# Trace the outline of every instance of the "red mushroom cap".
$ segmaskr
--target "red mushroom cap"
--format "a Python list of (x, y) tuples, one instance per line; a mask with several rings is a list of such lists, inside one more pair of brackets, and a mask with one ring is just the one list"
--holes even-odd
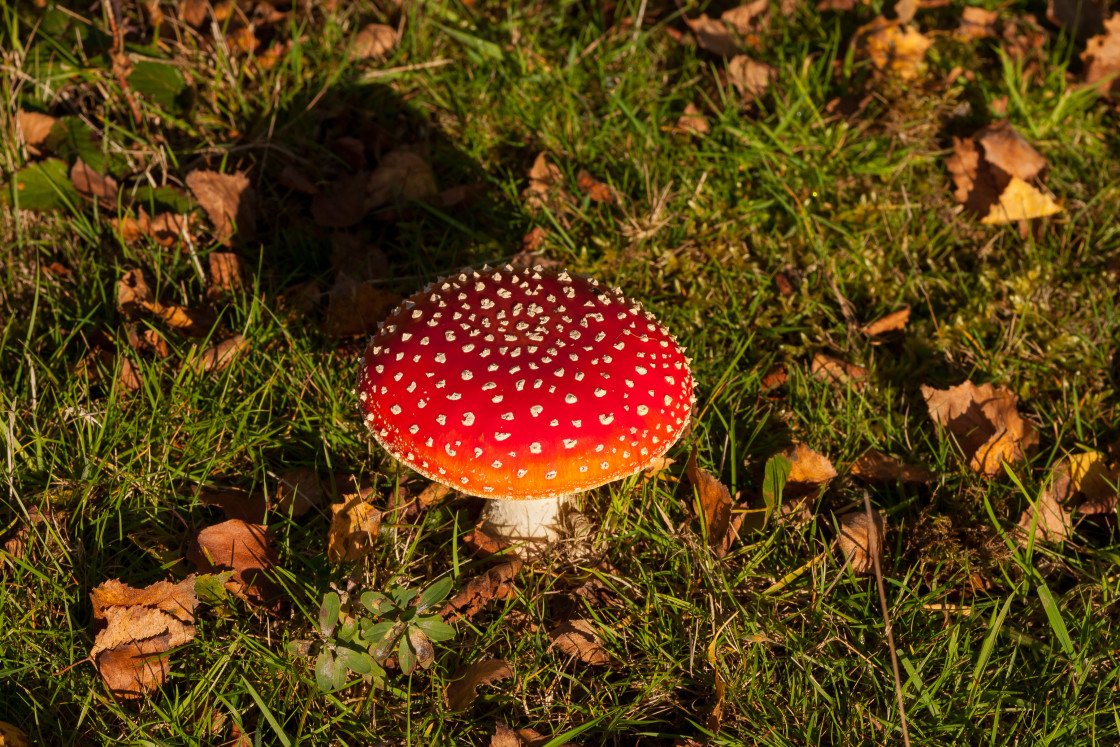
[(425, 476), (471, 495), (501, 499), (539, 499), (590, 489), (646, 468), (672, 446), (688, 423), (693, 402), (693, 381), (684, 351), (664, 327), (618, 289), (606, 290), (595, 280), (537, 268), (520, 270), (507, 266), (501, 270), (469, 271), (432, 285), (402, 303), (376, 333), (366, 351), (357, 391), (364, 419), (373, 436), (391, 455)]

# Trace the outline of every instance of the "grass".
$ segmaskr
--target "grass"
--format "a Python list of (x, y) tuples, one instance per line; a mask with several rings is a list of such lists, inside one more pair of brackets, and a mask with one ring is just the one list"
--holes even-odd
[[(862, 505), (864, 487), (846, 472), (868, 446), (935, 470), (932, 484), (874, 486), (870, 499), (888, 520), (884, 573), (913, 744), (1115, 744), (1120, 737), (1114, 636), (1120, 557), (1114, 520), (1084, 525), (1067, 543), (1019, 549), (1007, 533), (1066, 451), (1106, 447), (1116, 441), (1120, 146), (1115, 109), (1077, 85), (1080, 46), (1052, 29), (1038, 50), (1015, 62), (999, 38), (969, 43), (938, 35), (922, 77), (908, 84), (877, 74), (848, 44), (874, 11), (820, 12), (807, 5), (773, 17), (753, 55), (778, 70), (767, 94), (747, 102), (726, 82), (725, 61), (669, 34), (685, 28), (674, 5), (650, 2), (641, 31), (632, 28), (641, 2), (612, 4), (421, 3), (388, 13), (384, 3), (298, 11), (261, 27), (283, 48), (270, 67), (221, 42), (237, 30), (232, 20), (194, 31), (169, 17), (167, 42), (156, 47), (132, 5), (131, 56), (175, 61), (193, 103), (138, 96), (139, 123), (106, 59), (113, 40), (103, 11), (3, 8), (3, 92), (25, 109), (84, 117), (136, 183), (177, 184), (195, 167), (248, 170), (261, 199), (257, 241), (236, 247), (249, 264), (248, 291), (216, 304), (220, 328), (250, 339), (252, 353), (224, 371), (202, 375), (177, 366), (196, 340), (116, 309), (116, 283), (128, 269), (142, 268), (160, 299), (195, 307), (206, 303), (205, 258), (221, 248), (200, 218), (192, 252), (118, 240), (110, 222), (118, 213), (82, 200), (55, 212), (5, 210), (0, 219), (6, 258), (0, 278), (0, 431), (3, 441), (0, 529), (15, 530), (35, 507), (60, 511), (58, 521), (37, 524), (22, 555), (0, 550), (0, 715), (42, 743), (220, 744), (233, 739), (232, 723), (254, 744), (488, 744), (498, 721), (566, 743), (667, 745), (687, 738), (718, 745), (900, 744), (900, 716), (874, 581), (854, 576), (832, 549), (836, 515)], [(460, 496), (383, 530), (371, 555), (357, 564), (331, 565), (325, 551), (329, 514), (268, 514), (290, 603), (276, 616), (234, 600), (201, 608), (196, 639), (173, 654), (168, 683), (136, 704), (115, 700), (86, 658), (94, 640), (89, 591), (110, 578), (138, 586), (187, 575), (186, 537), (221, 518), (194, 497), (199, 483), (271, 491), (288, 468), (377, 477), (380, 506), (398, 475), (360, 429), (351, 392), (360, 342), (327, 337), (320, 309), (303, 316), (278, 299), (299, 282), (333, 283), (329, 232), (312, 221), (308, 199), (282, 185), (282, 165), (313, 169), (326, 184), (352, 170), (333, 148), (339, 137), (380, 138), (421, 148), (442, 187), (481, 182), (487, 191), (471, 209), (424, 209), (393, 223), (368, 218), (357, 228), (387, 254), (389, 272), (378, 285), (402, 295), (462, 265), (507, 261), (533, 226), (548, 231), (539, 253), (640, 297), (690, 349), (702, 415), (664, 480), (626, 480), (589, 495), (595, 552), (522, 569), (512, 598), (492, 603), (437, 649), (434, 667), (408, 677), (391, 670), (387, 689), (319, 693), (308, 659), (287, 653), (288, 641), (313, 638), (321, 595), (351, 578), (361, 589), (418, 588), (449, 572), (459, 587), (485, 566), (463, 544), (479, 503)], [(1049, 160), (1046, 184), (1066, 210), (1021, 235), (1015, 226), (990, 229), (956, 208), (945, 162), (952, 140), (988, 123), (1003, 96), (1007, 117)], [(816, 500), (813, 521), (747, 528), (722, 559), (710, 550), (678, 468), (691, 448), (745, 505), (759, 497), (765, 458), (794, 441), (825, 453), (842, 472)], [(919, 385), (946, 387), (968, 379), (1009, 386), (1042, 435), (1031, 461), (991, 481), (974, 474), (927, 417)], [(79, 363), (104, 335), (125, 341), (131, 325), (167, 339), (168, 360), (122, 348), (144, 379), (135, 393), (114, 384), (115, 356), (98, 377), (78, 375)], [(483, 689), (469, 710), (447, 714), (441, 694), (457, 668), (490, 656), (511, 661), (518, 677)], [(589, 667), (551, 650), (548, 630), (570, 617), (593, 620), (619, 667)], [(561, 169), (570, 202), (562, 209), (531, 212), (522, 196), (529, 167), (541, 150)], [(370, 20), (400, 25), (404, 33), (390, 57), (372, 65), (345, 53), (357, 29)], [(869, 368), (867, 387), (837, 387), (811, 377), (808, 363), (820, 351)], [(878, 343), (858, 328), (905, 304), (913, 310), (906, 332)], [(4, 178), (29, 162), (9, 111), (0, 113)], [(616, 190), (619, 205), (591, 201), (576, 186), (583, 168)], [(923, 31), (954, 29), (962, 4), (920, 11)], [(703, 109), (712, 133), (699, 138), (674, 128), (689, 101)], [(777, 364), (790, 372), (784, 387), (764, 392), (761, 377)], [(850, 119), (834, 114), (829, 102), (868, 99)], [(1019, 2), (999, 10), (1009, 24), (1038, 7)], [(773, 276), (781, 271), (794, 286), (783, 296)]]

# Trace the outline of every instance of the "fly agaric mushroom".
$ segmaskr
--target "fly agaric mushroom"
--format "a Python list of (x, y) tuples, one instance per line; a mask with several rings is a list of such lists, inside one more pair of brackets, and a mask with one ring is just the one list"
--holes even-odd
[(465, 493), (490, 499), (482, 517), (487, 530), (510, 541), (549, 541), (556, 538), (563, 508), (578, 493), (644, 470), (675, 444), (689, 420), (694, 399), (689, 360), (667, 329), (617, 288), (606, 290), (596, 280), (540, 268), (517, 270), (508, 265), (501, 269), (467, 270), (431, 285), (402, 303), (379, 328), (365, 352), (357, 393), (366, 424), (375, 439), (395, 458), (426, 477)]

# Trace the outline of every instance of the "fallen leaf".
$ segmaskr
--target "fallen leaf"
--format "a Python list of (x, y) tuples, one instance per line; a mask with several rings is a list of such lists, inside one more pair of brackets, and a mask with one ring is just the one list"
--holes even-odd
[(331, 264), (337, 273), (344, 273), (354, 280), (367, 281), (385, 278), (389, 275), (389, 262), (386, 254), (364, 234), (336, 231), (331, 235)]
[(316, 195), (320, 190), (307, 174), (293, 165), (287, 164), (281, 170), (277, 178), (282, 185), (294, 191), (307, 195)]
[(321, 491), (318, 477), (313, 469), (305, 468), (298, 468), (283, 473), (277, 486), (276, 491), (278, 510), (284, 513), (291, 512), (292, 517), (301, 517), (319, 505), (321, 498)]
[(1118, 496), (1117, 487), (1120, 483), (1120, 465), (1109, 463), (1105, 455), (1097, 451), (1087, 451), (1068, 456), (1053, 470), (1045, 487), (1037, 500), (1022, 512), (1018, 525), (1018, 542), (1024, 547), (1028, 544), (1032, 527), (1037, 538), (1050, 542), (1059, 542), (1071, 536), (1075, 515), (1115, 514)]
[(233, 570), (233, 575), (225, 585), (229, 591), (255, 604), (272, 607), (278, 605), (282, 591), (268, 576), (279, 560), (276, 551), (272, 546), (271, 534), (265, 526), (234, 519), (205, 528), (192, 537), (188, 546), (187, 557), (200, 573), (212, 573), (225, 569)]
[(701, 14), (697, 19), (684, 18), (685, 23), (693, 33), (699, 46), (708, 51), (720, 56), (729, 57), (737, 53), (739, 49), (738, 42), (727, 25), (722, 20), (709, 17), (705, 14)]
[(444, 693), (446, 705), (450, 711), (461, 711), (469, 707), (478, 696), (477, 688), (484, 685), (492, 685), (497, 682), (516, 677), (514, 671), (508, 662), (502, 659), (490, 659), (475, 662), (465, 668), (458, 670), (453, 676)]
[(1050, 22), (1071, 32), (1078, 41), (1084, 41), (1088, 38), (1103, 33), (1104, 23), (1109, 7), (1109, 0), (1048, 0), (1046, 17)]
[(191, 224), (190, 216), (166, 212), (153, 215), (148, 223), (148, 234), (158, 243), (163, 246), (173, 246), (183, 241), (183, 237), (188, 234)]
[(152, 293), (143, 276), (142, 270), (135, 269), (129, 271), (118, 281), (116, 294), (117, 306), (123, 312), (130, 315), (135, 315), (141, 310), (147, 308), (153, 299)]
[(1050, 216), (1062, 211), (1062, 207), (1049, 196), (1018, 178), (1013, 177), (1006, 188), (1000, 196), (999, 201), (981, 221), (984, 225), (997, 225)]
[(170, 668), (167, 652), (194, 639), (194, 612), (198, 602), (194, 589), (195, 578), (193, 574), (176, 585), (162, 580), (143, 589), (135, 589), (115, 580), (108, 581), (93, 589), (91, 595), (95, 624), (99, 627), (90, 656), (103, 680), (115, 696), (124, 699), (136, 699), (162, 685)]
[(469, 620), (492, 601), (510, 599), (515, 593), (513, 582), (522, 567), (522, 561), (512, 560), (497, 565), (474, 577), (442, 608), (439, 614), (449, 622), (455, 622), (459, 620)]
[(866, 368), (845, 362), (822, 353), (818, 353), (813, 359), (811, 366), (811, 372), (814, 378), (836, 385), (853, 385), (861, 389), (869, 374)]
[(482, 195), (488, 191), (488, 185), (481, 183), (467, 183), (453, 186), (442, 191), (427, 200), (430, 204), (445, 210), (456, 208), (462, 211), (474, 205)]
[(674, 464), (677, 460), (663, 456), (652, 461), (642, 472), (642, 481), (656, 480), (666, 470)]
[(227, 246), (235, 235), (242, 241), (251, 241), (255, 237), (256, 219), (256, 195), (247, 176), (242, 172), (227, 174), (206, 170), (196, 170), (186, 176), (186, 182), (198, 203), (202, 206), (214, 227), (216, 239)]
[(54, 117), (45, 114), (19, 109), (16, 118), (18, 127), (24, 141), (33, 155), (42, 155), (42, 149), (53, 127), (58, 120)]
[(711, 473), (698, 467), (697, 449), (693, 448), (686, 466), (686, 474), (689, 481), (696, 491), (697, 501), (707, 529), (709, 545), (713, 548), (717, 557), (723, 557), (727, 553), (734, 538), (734, 532), (730, 531), (732, 527), (732, 510), (733, 502), (728, 489)]
[(770, 0), (755, 0), (753, 1), (730, 9), (721, 13), (720, 20), (732, 28), (741, 37), (746, 38), (760, 30), (766, 25), (770, 8)]
[(919, 7), (919, 0), (897, 0), (894, 6), (894, 11), (897, 21), (902, 24), (909, 24), (914, 18)]
[(439, 503), (452, 492), (452, 488), (437, 482), (431, 482), (419, 493), (416, 500), (419, 505), (425, 509)]
[(791, 466), (787, 483), (787, 492), (789, 484), (809, 486), (815, 488), (820, 486), (837, 476), (837, 472), (828, 458), (800, 443), (782, 452), (783, 456), (790, 460)]
[(483, 559), (501, 552), (511, 546), (508, 541), (494, 536), (485, 531), (482, 524), (475, 526), (472, 530), (464, 535), (463, 541), (477, 558)]
[(903, 330), (908, 323), (911, 311), (909, 307), (907, 307), (887, 315), (870, 323), (863, 328), (863, 332), (867, 335), (873, 337), (889, 332)]
[(549, 649), (555, 648), (565, 655), (592, 666), (610, 666), (618, 663), (605, 649), (601, 638), (595, 628), (589, 621), (582, 619), (573, 619), (561, 623), (549, 634), (552, 641)]
[(213, 252), (207, 257), (209, 270), (210, 290), (218, 293), (239, 291), (243, 289), (244, 277), (246, 264), (244, 259), (237, 254), (228, 252)]
[(1002, 472), (1002, 462), (1014, 463), (1025, 460), (1025, 452), (1037, 444), (1038, 435), (1033, 426), (1019, 415), (1017, 409), (1018, 397), (1004, 387), (995, 388), (991, 383), (976, 386), (970, 381), (946, 390), (939, 390), (923, 385), (921, 391), (932, 419), (953, 434), (972, 469), (990, 478)]
[(869, 449), (854, 461), (851, 471), (852, 475), (870, 483), (884, 482), (927, 483), (933, 479), (933, 474), (923, 466), (902, 464), (897, 460), (874, 449)]
[(370, 211), (385, 207), (403, 207), (409, 202), (421, 201), (433, 197), (439, 192), (433, 171), (427, 161), (419, 155), (407, 149), (397, 149), (386, 154), (370, 176), (366, 188), (365, 211)]
[(879, 16), (870, 23), (858, 29), (854, 38), (854, 43), (861, 54), (870, 59), (878, 70), (894, 75), (903, 80), (914, 80), (924, 71), (924, 55), (933, 42), (916, 30), (897, 21), (889, 21), (883, 16)]
[(984, 128), (976, 133), (973, 138), (982, 148), (984, 160), (991, 166), (1001, 171), (996, 174), (1028, 181), (1035, 179), (1047, 165), (1047, 161), (1026, 139), (1004, 120)]
[(366, 171), (359, 171), (353, 174), (344, 176), (329, 183), (313, 197), (311, 204), (312, 217), (318, 225), (329, 228), (349, 228), (359, 223), (366, 213), (366, 188), (370, 180), (370, 174)]
[[(29, 549), (35, 540), (45, 540), (47, 552), (53, 551), (64, 555), (71, 550), (67, 545), (65, 521), (68, 515), (65, 511), (55, 510), (48, 507), (41, 509), (37, 506), (31, 506), (28, 510), (28, 521), (19, 521), (12, 531), (1, 537), (3, 543), (0, 547), (14, 559), (18, 560), (27, 558)], [(37, 529), (40, 524), (48, 525)]]
[(110, 218), (110, 224), (117, 235), (126, 243), (133, 243), (141, 238), (149, 236), (151, 231), (150, 218), (142, 208), (138, 212), (138, 216), (125, 215), (120, 218)]
[(397, 43), (397, 32), (393, 27), (382, 24), (371, 23), (362, 27), (353, 38), (353, 42), (349, 50), (350, 59), (355, 60), (380, 59), (390, 55)]
[(180, 19), (190, 26), (197, 28), (201, 27), (207, 21), (210, 4), (209, 0), (183, 0), (179, 4), (178, 10)]
[(30, 742), (26, 733), (19, 729), (14, 725), (4, 721), (0, 721), (0, 747), (30, 747)]
[(130, 360), (127, 356), (118, 356), (119, 366), (116, 380), (119, 385), (128, 391), (135, 392), (143, 387), (143, 378), (137, 365)]
[(856, 6), (857, 0), (819, 0), (816, 6), (817, 11), (850, 11)]
[(523, 747), (525, 743), (515, 731), (504, 724), (498, 721), (495, 726), (495, 732), (490, 741), (489, 747)]
[(871, 521), (865, 511), (853, 511), (839, 517), (839, 525), (838, 546), (856, 574), (865, 575), (873, 571), (875, 558), (881, 559), (884, 529), (883, 517), (873, 508)]
[(528, 208), (533, 212), (545, 207), (553, 210), (563, 199), (563, 191), (561, 186), (563, 175), (559, 168), (550, 162), (546, 152), (542, 152), (536, 157), (528, 175), (529, 185), (523, 194)]
[(783, 385), (788, 382), (789, 377), (788, 372), (785, 366), (779, 364), (774, 366), (765, 373), (760, 381), (760, 385), (763, 391), (768, 391)]
[(1084, 499), (1076, 507), (1077, 513), (1090, 515), (1114, 513), (1117, 505), (1117, 488), (1120, 483), (1120, 466), (1114, 463), (1110, 464), (1103, 453), (1095, 451), (1091, 451), (1070, 455), (1068, 459), (1072, 490)]
[(953, 36), (963, 41), (970, 41), (992, 37), (996, 32), (996, 23), (998, 19), (998, 12), (988, 10), (978, 6), (968, 6), (963, 9), (960, 23)]
[(330, 506), (333, 517), (328, 534), (328, 558), (332, 563), (353, 562), (361, 559), (371, 550), (380, 530), (382, 512), (366, 501), (360, 492), (343, 495), (343, 500)]
[(119, 191), (119, 186), (116, 180), (109, 176), (101, 174), (90, 167), (79, 157), (72, 166), (70, 172), (70, 179), (80, 194), (99, 200), (104, 205), (109, 206), (114, 205)]
[(612, 188), (607, 184), (594, 178), (587, 170), (581, 170), (577, 176), (577, 186), (581, 192), (590, 197), (592, 201), (596, 202), (616, 204), (618, 200)]
[(694, 103), (689, 102), (686, 106), (683, 113), (679, 118), (676, 125), (676, 130), (682, 132), (690, 132), (699, 135), (706, 135), (710, 133), (710, 126), (700, 110)]
[(1085, 69), (1086, 81), (1090, 84), (1102, 84), (1099, 90), (1104, 94), (1120, 94), (1120, 13), (1116, 13), (1104, 23), (1105, 32), (1089, 39), (1081, 56)]
[(516, 255), (511, 263), (516, 267), (529, 267), (537, 263), (534, 253), (542, 247), (547, 236), (547, 231), (538, 225), (532, 229), (523, 236), (521, 244), (523, 250)]
[(182, 370), (191, 370), (197, 375), (208, 372), (220, 372), (226, 368), (245, 352), (250, 342), (237, 333), (229, 338), (200, 351), (197, 346), (193, 346), (188, 352), (182, 364)]
[(224, 513), (227, 519), (237, 519), (250, 524), (258, 524), (264, 521), (267, 508), (267, 504), (263, 493), (255, 492), (251, 494), (242, 490), (208, 487), (200, 487), (196, 494), (197, 499), (205, 505), (220, 508)]
[(373, 284), (355, 281), (346, 274), (340, 274), (331, 290), (325, 318), (326, 333), (334, 337), (344, 337), (370, 334), (376, 331), (378, 324), (403, 300), (400, 296)]
[(754, 60), (744, 55), (737, 55), (728, 61), (727, 66), (728, 79), (744, 98), (749, 101), (760, 97), (767, 89), (777, 74), (777, 70), (771, 66)]

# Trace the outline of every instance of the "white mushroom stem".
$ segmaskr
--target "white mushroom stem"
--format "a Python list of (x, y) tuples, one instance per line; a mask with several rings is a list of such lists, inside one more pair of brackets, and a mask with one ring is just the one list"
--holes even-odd
[(561, 535), (564, 527), (564, 515), (575, 500), (576, 493), (551, 498), (528, 500), (488, 500), (483, 510), (481, 518), (485, 531), (514, 545), (533, 545), (551, 543)]

